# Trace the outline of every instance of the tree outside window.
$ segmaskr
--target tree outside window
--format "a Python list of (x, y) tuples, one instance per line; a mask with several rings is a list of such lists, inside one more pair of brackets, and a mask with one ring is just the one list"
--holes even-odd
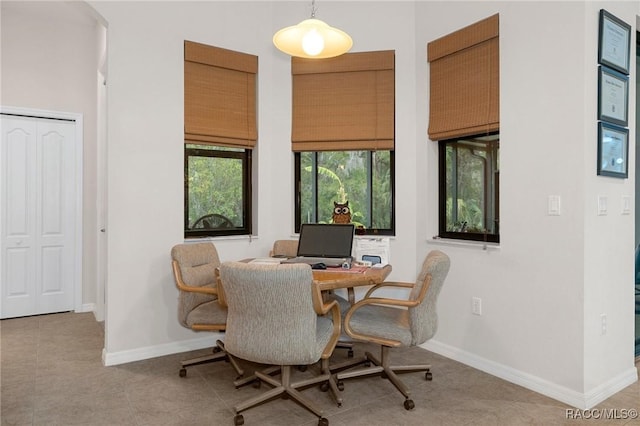
[(184, 228), (186, 237), (250, 234), (251, 230), (250, 203), (250, 168), (251, 150), (191, 144), (186, 144), (185, 149), (185, 223)]
[(334, 203), (349, 203), (352, 224), (363, 227), (366, 234), (392, 235), (394, 231), (394, 197), (393, 188), (394, 158), (393, 151), (324, 151), (295, 153), (297, 192), (300, 196), (296, 198), (296, 229), (298, 231), (301, 223), (331, 223)]
[(499, 134), (488, 135), (447, 140), (439, 142), (440, 162), (440, 220), (439, 237), (496, 242), (499, 242)]

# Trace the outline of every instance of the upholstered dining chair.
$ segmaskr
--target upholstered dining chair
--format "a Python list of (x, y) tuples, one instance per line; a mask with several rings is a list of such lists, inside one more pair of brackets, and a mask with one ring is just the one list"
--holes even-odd
[[(436, 307), (438, 297), (450, 267), (450, 258), (444, 253), (434, 249), (426, 257), (415, 283), (384, 282), (371, 288), (364, 297), (349, 309), (344, 319), (344, 328), (347, 334), (356, 340), (378, 344), (381, 348), (381, 355), (379, 359), (367, 351), (365, 355), (372, 365), (364, 369), (342, 372), (336, 375), (339, 386), (343, 379), (372, 375), (379, 375), (390, 380), (393, 384), (405, 397), (404, 406), (409, 411), (416, 405), (410, 398), (410, 390), (398, 377), (396, 373), (419, 371), (425, 371), (425, 379), (431, 380), (430, 364), (394, 366), (390, 364), (389, 348), (406, 347), (420, 345), (435, 335), (438, 323)], [(374, 293), (381, 288), (405, 288), (410, 290), (407, 299), (398, 299), (382, 297), (374, 297)]]
[[(281, 257), (293, 257), (297, 256), (298, 240), (275, 240), (270, 252), (270, 256)], [(338, 348), (347, 349), (348, 358), (353, 358), (354, 356), (353, 344), (348, 337), (343, 334), (336, 346)], [(338, 295), (332, 294), (327, 296), (327, 300), (336, 300), (338, 303), (343, 314), (351, 307), (350, 303), (344, 298)], [(350, 360), (345, 362), (331, 366), (331, 371), (334, 372), (356, 365), (363, 362), (362, 360), (357, 361), (353, 360)]]
[[(225, 342), (227, 350), (236, 357), (260, 364), (280, 366), (280, 381), (270, 374), (255, 371), (256, 378), (274, 388), (258, 396), (238, 404), (234, 408), (236, 425), (244, 425), (243, 411), (279, 396), (288, 396), (319, 417), (319, 425), (328, 425), (328, 420), (323, 417), (323, 412), (316, 403), (304, 397), (298, 389), (321, 383), (322, 390), (330, 390), (337, 403), (341, 404), (335, 381), (328, 369), (328, 360), (340, 335), (340, 313), (336, 302), (324, 303), (319, 288), (313, 285), (311, 266), (304, 264), (290, 264), (260, 265), (237, 262), (224, 262), (220, 268), (220, 282), (228, 309), (228, 316)], [(292, 381), (292, 366), (315, 364), (321, 360), (321, 371), (319, 375), (296, 382)]]
[(273, 244), (272, 248), (270, 252), (270, 256), (277, 257), (297, 257), (298, 240), (276, 240)]
[[(224, 331), (226, 327), (227, 309), (218, 302), (217, 269), (220, 265), (218, 253), (213, 243), (197, 243), (193, 244), (178, 244), (171, 249), (173, 276), (179, 292), (178, 305), (178, 318), (181, 325), (196, 331)], [(217, 340), (212, 354), (182, 361), (179, 373), (180, 377), (185, 377), (187, 373), (187, 367), (223, 360), (229, 361), (240, 378), (244, 372), (237, 363), (225, 350), (224, 344), (221, 340)]]

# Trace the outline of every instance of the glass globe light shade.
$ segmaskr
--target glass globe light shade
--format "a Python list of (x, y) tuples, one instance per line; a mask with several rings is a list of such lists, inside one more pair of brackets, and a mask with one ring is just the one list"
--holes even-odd
[(297, 25), (284, 28), (275, 33), (273, 40), (274, 45), (280, 50), (292, 56), (307, 58), (328, 58), (338, 56), (345, 53), (351, 49), (353, 42), (350, 36), (345, 32), (330, 26), (324, 22), (315, 18), (311, 18), (301, 22)]

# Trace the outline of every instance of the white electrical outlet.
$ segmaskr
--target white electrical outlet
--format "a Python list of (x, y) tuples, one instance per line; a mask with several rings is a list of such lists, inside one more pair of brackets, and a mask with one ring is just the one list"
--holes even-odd
[(476, 315), (482, 315), (482, 302), (481, 298), (477, 297), (472, 297), (472, 313)]
[(607, 317), (604, 313), (600, 315), (601, 323), (601, 334), (604, 335), (606, 334), (607, 330)]

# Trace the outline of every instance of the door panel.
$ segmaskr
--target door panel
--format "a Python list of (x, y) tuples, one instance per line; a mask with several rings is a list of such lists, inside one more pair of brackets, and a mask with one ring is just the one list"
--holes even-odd
[(1, 318), (72, 310), (74, 305), (75, 213), (74, 207), (75, 197), (75, 122), (24, 117), (2, 116), (2, 204), (1, 219), (2, 267)]

